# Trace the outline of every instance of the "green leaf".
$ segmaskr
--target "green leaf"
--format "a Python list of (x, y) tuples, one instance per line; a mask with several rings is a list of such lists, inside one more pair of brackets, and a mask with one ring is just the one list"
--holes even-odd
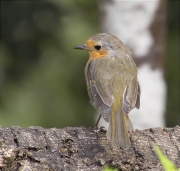
[(116, 169), (114, 169), (107, 166), (105, 166), (103, 170), (104, 171), (119, 171)]
[(180, 171), (179, 169), (177, 170), (176, 169), (174, 163), (167, 158), (159, 148), (157, 145), (154, 145), (154, 148), (158, 156), (161, 163), (165, 170), (166, 171), (176, 171)]

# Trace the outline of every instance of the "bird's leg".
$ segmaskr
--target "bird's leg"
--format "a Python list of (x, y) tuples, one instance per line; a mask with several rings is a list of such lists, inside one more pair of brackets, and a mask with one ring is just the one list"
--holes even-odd
[(100, 132), (105, 132), (106, 134), (107, 131), (105, 127), (103, 126), (102, 126), (99, 128), (98, 129), (98, 124), (100, 120), (101, 116), (101, 113), (100, 115), (93, 130), (93, 131), (97, 133)]
[(96, 123), (94, 129), (98, 129), (98, 124), (100, 120), (101, 116), (101, 114), (100, 114)]

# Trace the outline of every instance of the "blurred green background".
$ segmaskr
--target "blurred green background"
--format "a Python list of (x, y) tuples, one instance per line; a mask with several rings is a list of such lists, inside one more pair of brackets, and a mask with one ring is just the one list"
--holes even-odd
[[(95, 109), (89, 104), (89, 98), (87, 94), (84, 76), (84, 69), (88, 56), (87, 52), (72, 50), (75, 45), (83, 44), (86, 38), (100, 31), (99, 24), (98, 1), (94, 0), (77, 0), (75, 1), (66, 0), (62, 1), (1, 1), (1, 33), (0, 56), (0, 125), (5, 126), (20, 125), (18, 126), (26, 127), (34, 125), (46, 127), (85, 126), (93, 126)], [(172, 126), (180, 124), (180, 120), (179, 105), (180, 101), (179, 96), (179, 77), (180, 73), (179, 68), (179, 46), (179, 1), (172, 1), (168, 3), (167, 45), (165, 76), (168, 88), (166, 111), (166, 121), (168, 126)]]

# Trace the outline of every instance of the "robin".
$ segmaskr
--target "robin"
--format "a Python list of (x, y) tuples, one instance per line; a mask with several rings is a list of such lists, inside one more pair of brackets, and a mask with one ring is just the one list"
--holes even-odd
[(100, 33), (92, 36), (87, 39), (84, 45), (74, 47), (74, 49), (87, 50), (89, 54), (89, 59), (85, 67), (85, 76), (87, 87), (88, 94), (90, 98), (90, 102), (92, 106), (99, 110), (101, 114), (98, 121), (102, 115), (105, 121), (109, 122), (109, 126), (107, 132), (107, 138), (111, 140), (113, 148), (118, 148), (120, 147), (128, 149), (131, 145), (129, 137), (128, 132), (133, 129), (133, 126), (128, 115), (129, 112), (135, 107), (139, 109), (140, 105), (140, 88), (137, 77), (137, 68), (133, 59), (131, 51), (122, 43), (122, 41), (113, 35), (108, 33)]

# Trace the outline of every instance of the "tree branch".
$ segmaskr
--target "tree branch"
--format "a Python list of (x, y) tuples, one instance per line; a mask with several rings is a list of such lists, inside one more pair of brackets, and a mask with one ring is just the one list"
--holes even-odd
[(111, 166), (123, 171), (140, 170), (147, 171), (145, 170), (158, 171), (163, 170), (153, 148), (154, 144), (157, 144), (166, 156), (175, 163), (176, 167), (180, 167), (180, 127), (178, 126), (171, 128), (154, 128), (143, 130), (137, 130), (130, 132), (131, 143), (132, 143), (131, 147), (127, 150), (119, 148), (118, 150), (112, 148), (111, 143), (106, 137), (105, 130), (101, 129), (95, 132), (91, 128), (81, 127), (68, 127), (61, 129), (54, 128), (46, 129), (39, 127), (30, 127), (25, 129), (15, 126), (17, 127), (4, 128), (0, 126), (0, 170), (3, 171), (63, 171), (75, 171), (79, 170), (86, 171), (101, 171), (105, 165)]

